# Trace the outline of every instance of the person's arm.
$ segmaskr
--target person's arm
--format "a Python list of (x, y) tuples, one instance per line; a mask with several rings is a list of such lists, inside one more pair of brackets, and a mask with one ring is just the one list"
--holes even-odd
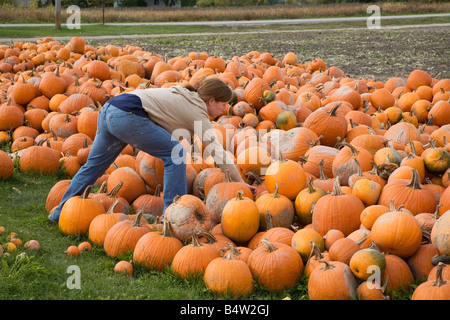
[(202, 134), (202, 140), (205, 147), (205, 153), (212, 156), (216, 165), (224, 172), (229, 172), (232, 181), (244, 183), (248, 185), (255, 195), (256, 188), (244, 181), (236, 166), (234, 162), (226, 151), (220, 143), (217, 137), (216, 132), (213, 127), (209, 121), (204, 121), (202, 124), (203, 133)]

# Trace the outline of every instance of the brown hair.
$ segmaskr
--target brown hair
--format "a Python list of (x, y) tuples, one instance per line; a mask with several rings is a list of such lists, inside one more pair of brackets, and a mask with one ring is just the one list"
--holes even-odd
[(202, 100), (207, 101), (212, 98), (219, 102), (227, 102), (231, 100), (232, 96), (232, 91), (227, 83), (218, 78), (205, 78), (201, 83), (197, 90), (190, 85), (185, 85), (184, 87), (192, 91), (196, 91), (199, 95)]

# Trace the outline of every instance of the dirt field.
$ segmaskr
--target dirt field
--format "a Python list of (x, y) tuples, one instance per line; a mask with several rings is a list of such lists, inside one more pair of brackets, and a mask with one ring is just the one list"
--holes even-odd
[(165, 55), (169, 58), (180, 55), (185, 55), (191, 51), (203, 51), (212, 54), (216, 53), (225, 58), (242, 55), (254, 50), (271, 52), (275, 56), (280, 58), (286, 53), (291, 51), (297, 54), (300, 60), (309, 61), (315, 58), (321, 58), (330, 66), (334, 65), (339, 67), (349, 76), (363, 78), (375, 78), (379, 80), (385, 80), (390, 77), (398, 75), (405, 76), (415, 69), (424, 69), (434, 77), (443, 78), (450, 78), (450, 47), (449, 43), (450, 27), (447, 25), (430, 27), (371, 30), (366, 28), (351, 30), (337, 30), (275, 31), (271, 33), (264, 33), (200, 36), (172, 36), (168, 37), (97, 40), (89, 42), (96, 45), (100, 44), (113, 43), (120, 45), (130, 44), (139, 45), (145, 50)]

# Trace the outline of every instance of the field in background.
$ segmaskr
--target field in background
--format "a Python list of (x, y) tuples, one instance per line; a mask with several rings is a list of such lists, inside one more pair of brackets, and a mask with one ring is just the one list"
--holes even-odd
[[(284, 5), (271, 6), (194, 8), (190, 7), (174, 8), (149, 8), (145, 7), (133, 8), (105, 8), (105, 22), (111, 23), (118, 22), (151, 22), (206, 21), (246, 20), (269, 19), (287, 19), (346, 16), (367, 16), (367, 7), (374, 4), (380, 7), (382, 15), (437, 13), (450, 12), (450, 2), (433, 3), (409, 2), (377, 2), (375, 3), (347, 3), (320, 5), (302, 5), (298, 6)], [(0, 23), (54, 23), (54, 8), (48, 8), (29, 9), (19, 8), (0, 8)], [(81, 10), (81, 23), (102, 23), (102, 8), (89, 8)], [(67, 20), (69, 15), (63, 7), (61, 14), (63, 21)]]

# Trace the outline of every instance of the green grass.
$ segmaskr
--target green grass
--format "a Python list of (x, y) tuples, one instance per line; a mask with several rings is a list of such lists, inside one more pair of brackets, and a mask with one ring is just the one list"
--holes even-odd
[[(312, 23), (299, 25), (289, 24), (275, 24), (268, 26), (175, 26), (129, 26), (107, 25), (99, 24), (82, 26), (81, 29), (69, 29), (64, 26), (60, 29), (53, 27), (46, 26), (38, 27), (0, 27), (0, 43), (2, 37), (5, 43), (15, 38), (40, 38), (46, 36), (56, 37), (89, 36), (106, 36), (135, 35), (139, 36), (152, 35), (188, 34), (205, 33), (238, 33), (267, 31), (269, 30), (274, 32), (281, 31), (294, 31), (318, 29), (325, 30), (347, 28), (367, 28), (366, 21), (356, 21), (352, 22)], [(381, 20), (381, 27), (421, 24), (431, 24), (450, 23), (450, 17), (438, 17), (434, 18), (403, 19), (387, 20)]]

